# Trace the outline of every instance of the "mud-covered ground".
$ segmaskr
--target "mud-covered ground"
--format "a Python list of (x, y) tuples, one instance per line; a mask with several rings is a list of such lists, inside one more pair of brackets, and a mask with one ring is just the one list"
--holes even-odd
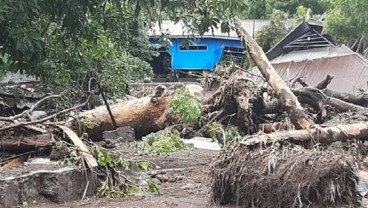
[(51, 207), (58, 208), (81, 207), (86, 207), (127, 208), (133, 207), (136, 208), (169, 208), (173, 207), (178, 208), (200, 208), (211, 207), (208, 193), (209, 189), (209, 186), (207, 178), (208, 169), (208, 165), (218, 152), (212, 151), (200, 150), (196, 149), (183, 153), (178, 153), (168, 156), (154, 156), (156, 157), (138, 156), (134, 155), (131, 148), (128, 147), (121, 150), (129, 158), (142, 158), (151, 161), (162, 169), (167, 169), (165, 177), (170, 178), (172, 182), (159, 183), (161, 195), (138, 197), (133, 197), (114, 199), (89, 198), (82, 201), (68, 202), (70, 203), (56, 205), (51, 203), (37, 203), (29, 207), (46, 208)]

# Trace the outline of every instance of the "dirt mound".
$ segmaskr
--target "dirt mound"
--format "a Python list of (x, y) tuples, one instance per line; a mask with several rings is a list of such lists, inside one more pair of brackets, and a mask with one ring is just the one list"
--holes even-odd
[(357, 188), (357, 177), (352, 166), (353, 158), (339, 151), (332, 150), (306, 149), (297, 146), (276, 144), (264, 150), (250, 151), (237, 142), (234, 142), (226, 147), (212, 163), (210, 172), (211, 184), (211, 197), (213, 202), (217, 204), (235, 204), (247, 207), (256, 207), (261, 208), (272, 207), (276, 208), (293, 207), (307, 207), (311, 205), (317, 205), (325, 207), (329, 206), (348, 205), (356, 207), (360, 204), (361, 197)]

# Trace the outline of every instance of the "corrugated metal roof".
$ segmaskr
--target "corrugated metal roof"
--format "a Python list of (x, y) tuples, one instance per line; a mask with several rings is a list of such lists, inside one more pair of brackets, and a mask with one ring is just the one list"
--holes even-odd
[[(318, 21), (312, 20), (311, 20), (307, 22), (301, 22), (292, 30), (281, 40), (273, 47), (269, 50), (266, 54), (269, 60), (272, 60), (277, 57), (286, 52), (291, 51), (291, 49), (285, 49), (284, 47), (288, 44), (299, 38), (303, 35), (309, 32), (317, 33), (321, 33), (323, 29), (323, 23)], [(328, 36), (324, 36), (324, 37), (328, 39)]]
[(298, 77), (303, 77), (307, 84), (311, 86), (315, 86), (321, 81), (329, 74), (334, 75), (334, 78), (330, 84), (328, 88), (332, 90), (343, 92), (356, 93), (358, 88), (366, 88), (368, 79), (368, 61), (357, 54), (351, 54), (349, 55), (341, 56), (317, 59), (311, 60), (307, 60), (299, 62), (294, 62), (274, 64), (273, 65), (276, 70), (283, 79), (284, 80), (289, 80)]
[[(329, 74), (334, 75), (334, 78), (328, 87), (329, 89), (341, 92), (356, 93), (359, 88), (366, 89), (368, 80), (368, 60), (363, 57), (359, 54), (352, 51), (344, 45), (340, 47), (335, 47), (330, 50), (326, 49), (313, 49), (294, 52), (285, 55), (279, 59), (274, 59), (277, 61), (271, 61), (271, 62), (275, 69), (285, 82), (289, 82), (288, 81), (299, 77), (303, 77), (307, 84), (311, 86), (315, 86), (325, 78)], [(261, 75), (257, 67), (252, 67), (252, 74)], [(256, 82), (262, 85), (263, 81), (257, 77)], [(326, 52), (333, 51), (329, 54)], [(322, 50), (319, 53), (318, 50)], [(320, 56), (318, 58), (318, 52)]]
[(298, 62), (307, 60), (311, 60), (325, 58), (335, 57), (354, 54), (354, 52), (344, 45), (340, 46), (332, 47), (319, 48), (317, 48), (306, 50), (294, 51), (284, 54), (281, 55), (271, 61), (271, 63), (275, 64), (277, 63), (294, 62)]
[[(173, 21), (163, 21), (160, 29), (159, 25), (157, 22), (154, 26), (150, 31), (150, 36), (154, 36), (159, 35), (162, 33), (168, 33), (173, 37), (181, 37), (185, 36), (192, 35), (191, 30), (187, 27), (185, 27), (185, 24), (181, 21), (175, 24)], [(243, 20), (241, 21), (244, 27), (251, 36), (253, 33), (253, 22), (254, 24), (254, 33), (257, 33), (262, 27), (270, 24), (270, 20), (262, 20), (259, 19), (255, 20)], [(237, 34), (235, 30), (231, 30), (230, 33), (222, 33), (220, 27), (216, 28), (218, 29), (214, 28), (213, 34), (212, 31), (207, 32), (202, 36), (204, 37), (208, 36), (212, 37), (214, 36), (221, 37), (238, 38)], [(294, 20), (291, 19), (286, 21), (283, 23), (288, 26), (292, 24)]]

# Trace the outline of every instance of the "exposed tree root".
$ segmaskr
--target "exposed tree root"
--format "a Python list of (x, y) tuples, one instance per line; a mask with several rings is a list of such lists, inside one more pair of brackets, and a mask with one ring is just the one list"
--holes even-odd
[(223, 205), (226, 204), (236, 204), (243, 207), (254, 207), (263, 208), (308, 207), (312, 205), (317, 205), (323, 207), (335, 207), (341, 205), (348, 205), (352, 207), (358, 207), (360, 204), (361, 197), (357, 189), (357, 177), (352, 166), (354, 159), (350, 156), (346, 155), (340, 151), (329, 150), (305, 149), (299, 146), (285, 146), (275, 145), (266, 149), (252, 152), (237, 142), (234, 142), (227, 146), (212, 163), (210, 168), (211, 186), (211, 197), (214, 203)]
[(218, 90), (206, 103), (207, 104), (204, 111), (207, 115), (217, 114), (218, 111), (222, 111), (219, 121), (224, 125), (233, 124), (239, 127), (243, 131), (248, 134), (252, 134), (258, 131), (258, 127), (256, 119), (257, 117), (257, 113), (261, 111), (263, 107), (261, 102), (258, 102), (258, 90), (256, 86), (252, 80), (248, 78), (247, 73), (238, 69), (237, 71), (231, 74), (228, 80), (226, 80)]

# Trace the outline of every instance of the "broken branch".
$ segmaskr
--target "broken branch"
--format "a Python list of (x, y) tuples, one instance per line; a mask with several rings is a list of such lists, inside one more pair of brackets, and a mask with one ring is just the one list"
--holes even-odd
[(284, 141), (297, 142), (313, 141), (317, 141), (321, 143), (331, 143), (337, 141), (345, 141), (353, 139), (360, 139), (368, 137), (368, 122), (362, 122), (360, 123), (352, 124), (335, 126), (331, 127), (310, 129), (308, 130), (301, 130), (285, 131), (277, 132), (269, 134), (245, 137), (245, 139), (239, 143), (248, 146), (253, 146), (257, 145), (262, 144), (266, 145), (271, 143)]
[(84, 106), (88, 103), (91, 97), (92, 93), (91, 93), (85, 102), (79, 105), (71, 107), (67, 109), (65, 109), (54, 114), (38, 120), (25, 122), (21, 122), (10, 125), (0, 128), (0, 132), (16, 128), (22, 127), (24, 126), (37, 124), (45, 122), (62, 114), (66, 113), (70, 111), (75, 110), (79, 107)]

